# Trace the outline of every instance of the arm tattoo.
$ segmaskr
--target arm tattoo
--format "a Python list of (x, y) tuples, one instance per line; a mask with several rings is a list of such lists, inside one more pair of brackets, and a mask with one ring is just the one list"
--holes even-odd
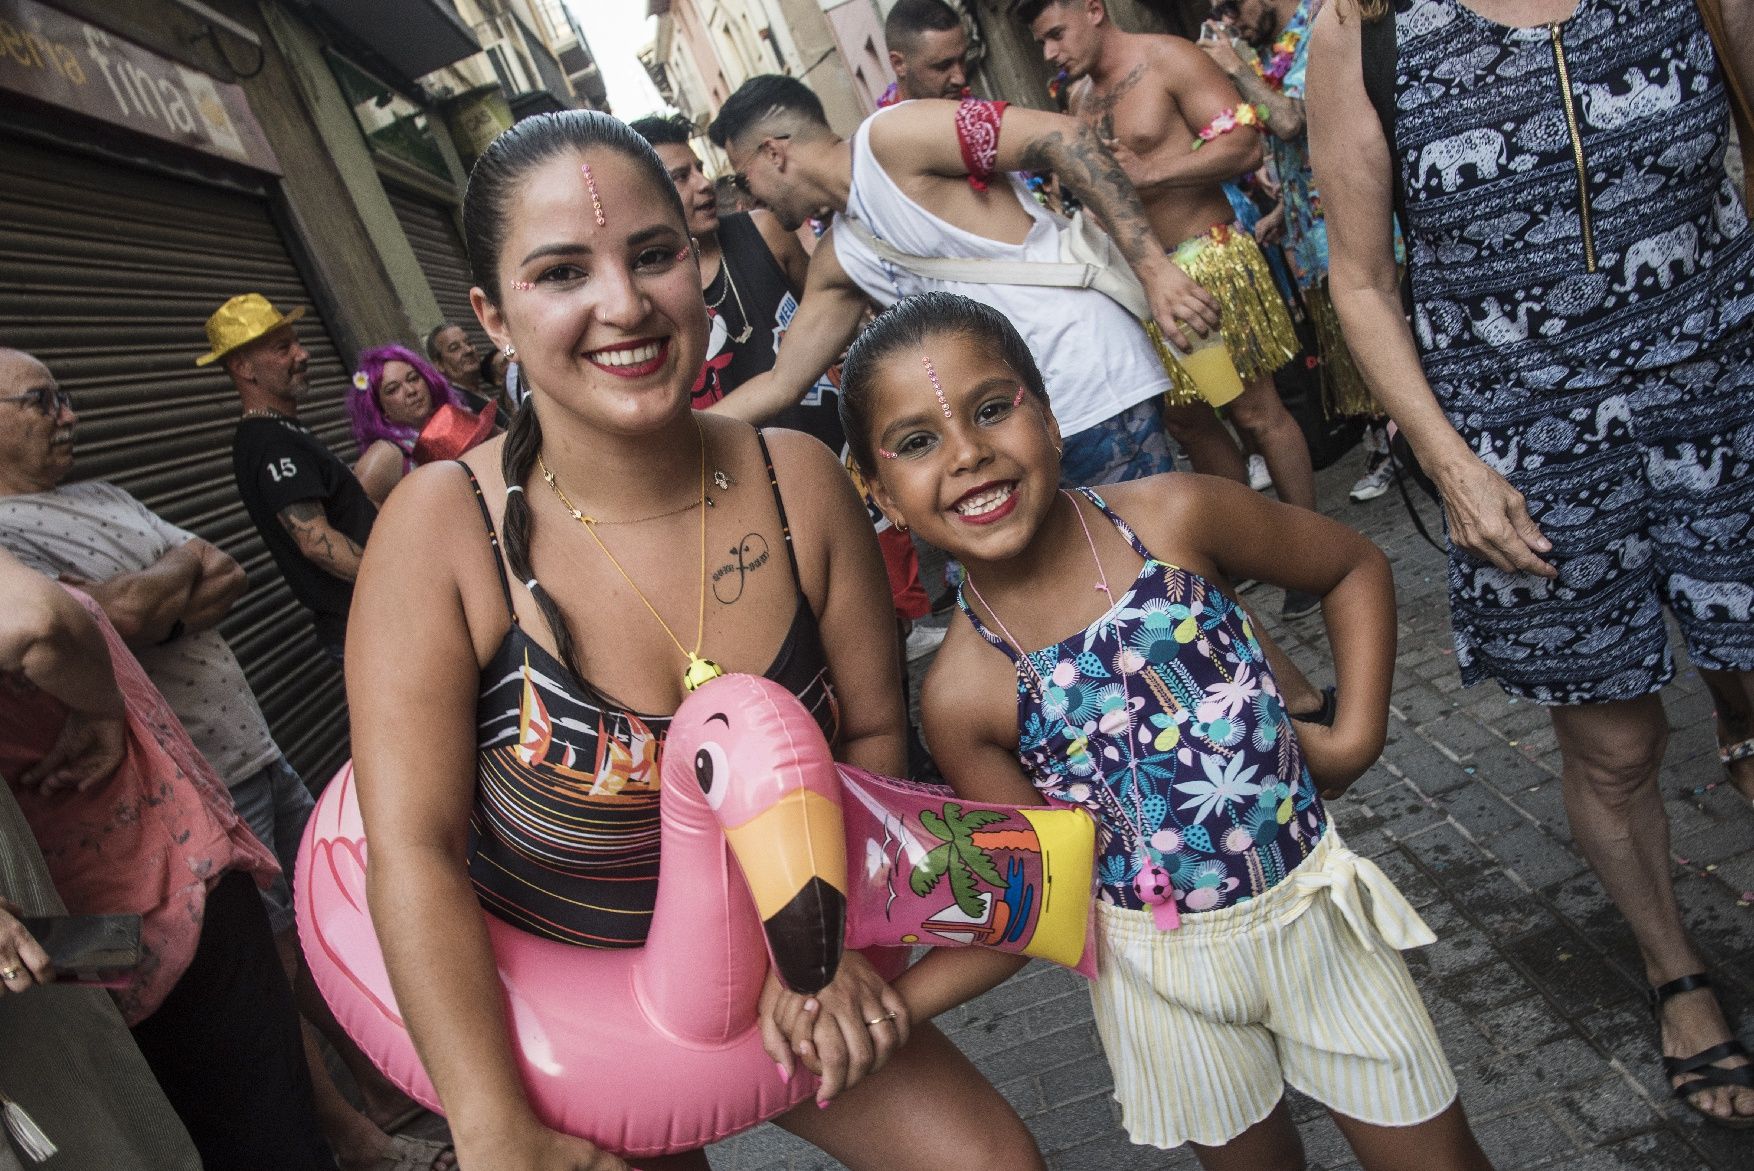
[(1163, 249), (1156, 239), (1143, 206), (1128, 177), (1088, 125), (1082, 126), (1070, 140), (1057, 130), (1030, 144), (1022, 157), (1026, 170), (1053, 170), (1070, 191), (1101, 218), (1126, 260), (1137, 270), (1142, 263), (1163, 257)]
[(314, 501), (299, 501), (279, 511), (278, 518), (303, 555), (324, 569), (346, 580), (352, 580), (357, 574), (363, 550), (357, 543), (331, 526), (321, 505)]

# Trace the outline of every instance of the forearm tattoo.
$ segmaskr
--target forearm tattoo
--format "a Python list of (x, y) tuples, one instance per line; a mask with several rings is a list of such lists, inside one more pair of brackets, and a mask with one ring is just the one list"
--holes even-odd
[(1143, 263), (1163, 256), (1143, 206), (1124, 170), (1100, 141), (1095, 131), (1085, 124), (1070, 139), (1057, 130), (1029, 145), (1022, 158), (1026, 170), (1053, 170), (1068, 189), (1101, 218), (1126, 260), (1137, 270)]
[(349, 580), (356, 576), (363, 551), (360, 545), (331, 527), (320, 504), (313, 501), (301, 501), (281, 509), (278, 519), (304, 555), (330, 572)]

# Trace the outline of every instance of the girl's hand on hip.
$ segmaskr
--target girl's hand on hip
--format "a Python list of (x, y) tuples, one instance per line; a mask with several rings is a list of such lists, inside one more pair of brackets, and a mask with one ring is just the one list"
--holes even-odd
[(1558, 571), (1544, 557), (1553, 547), (1528, 512), (1525, 499), (1505, 478), (1474, 456), (1457, 462), (1436, 477), (1447, 518), (1451, 545), (1504, 571), (1527, 573), (1550, 579), (1558, 578)]

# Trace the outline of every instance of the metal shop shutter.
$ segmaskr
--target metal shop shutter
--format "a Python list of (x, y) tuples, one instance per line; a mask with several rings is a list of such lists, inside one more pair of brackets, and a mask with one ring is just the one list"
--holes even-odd
[(481, 327), (471, 305), (469, 292), (474, 283), (464, 247), (457, 230), (452, 209), (386, 184), (385, 190), (421, 269), (447, 321), (462, 325), (481, 355), (495, 348)]
[(204, 319), (230, 295), (259, 291), (283, 311), (306, 306), (299, 337), (311, 354), (311, 389), (300, 415), (344, 459), (355, 452), (342, 401), (348, 375), (261, 198), (6, 138), (0, 140), (0, 341), (39, 356), (72, 394), (80, 419), (73, 477), (112, 480), (143, 500), (150, 508), (236, 556), (248, 573), (251, 587), (221, 627), (241, 661), (281, 748), (313, 786), (326, 781), (347, 753), (346, 712), (340, 674), (317, 647), (306, 611), (293, 600), (242, 506), (234, 481), (230, 448), (240, 404), (220, 365), (196, 368), (193, 358), (206, 351)]

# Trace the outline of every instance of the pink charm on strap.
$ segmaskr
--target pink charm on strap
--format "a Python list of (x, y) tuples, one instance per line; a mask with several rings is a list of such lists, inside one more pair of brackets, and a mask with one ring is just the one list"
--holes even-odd
[(582, 163), (581, 168), (592, 204), (596, 225), (600, 227), (606, 223), (601, 202), (590, 164)]
[(1008, 103), (1004, 101), (992, 101), (967, 97), (956, 107), (955, 124), (960, 152), (966, 167), (970, 186), (977, 191), (985, 191), (997, 164), (997, 147), (1002, 115)]
[(944, 417), (948, 419), (952, 417), (952, 412), (943, 391), (934, 367), (929, 356), (922, 356), (923, 363)]

